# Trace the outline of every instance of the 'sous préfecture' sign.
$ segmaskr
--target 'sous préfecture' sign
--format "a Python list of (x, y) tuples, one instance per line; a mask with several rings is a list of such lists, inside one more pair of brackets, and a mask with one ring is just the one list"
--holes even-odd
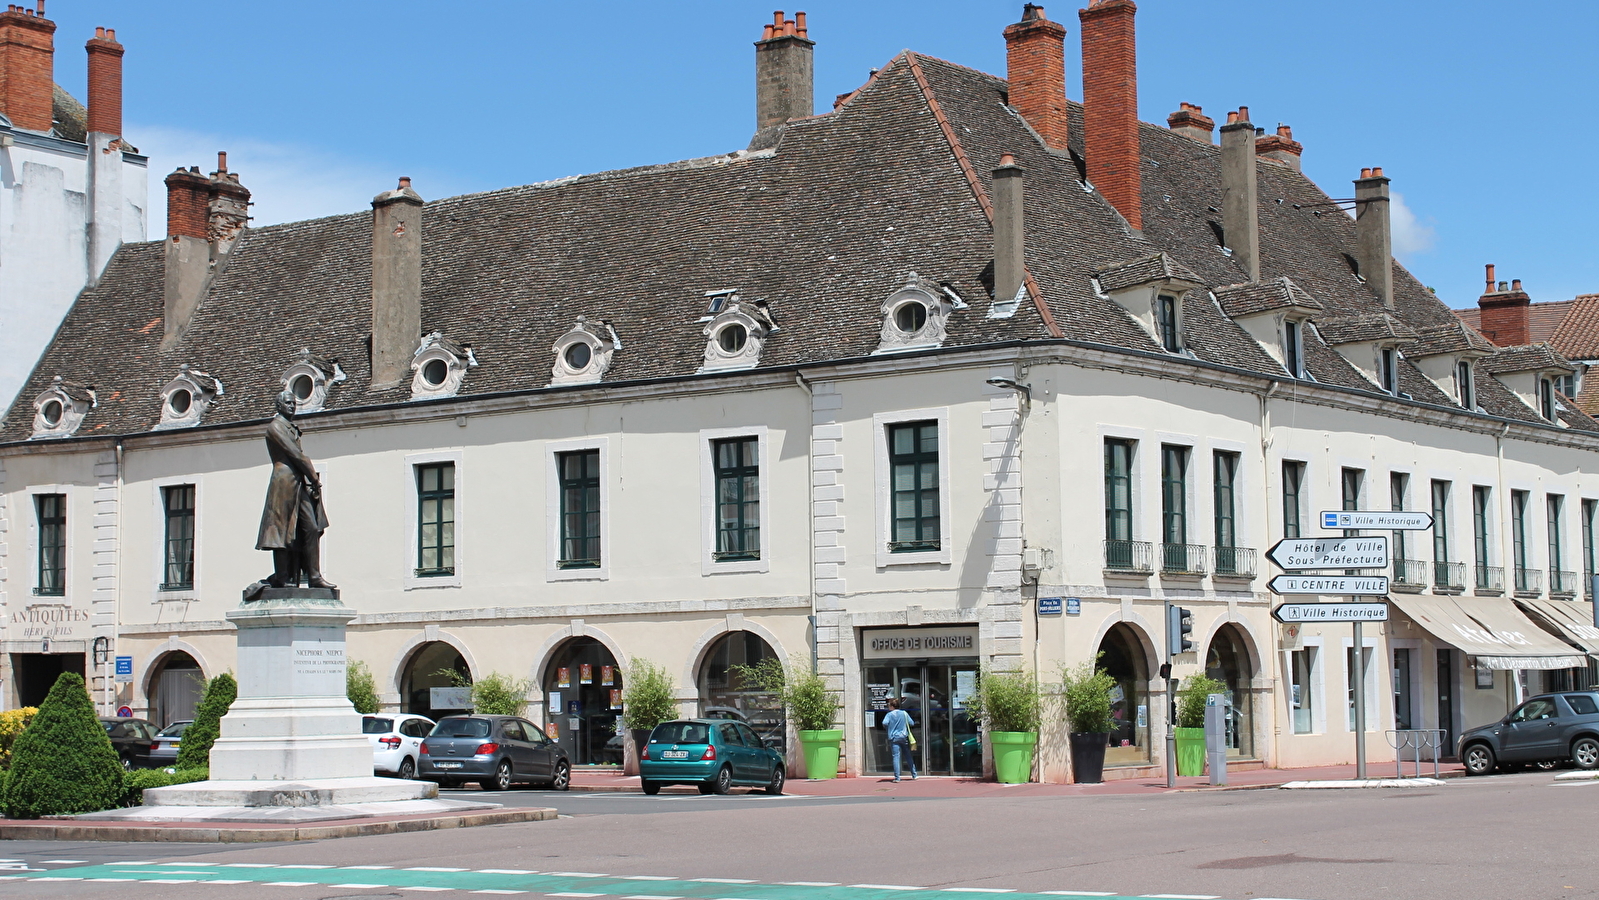
[(1330, 529), (1426, 530), (1433, 526), (1432, 514), (1422, 512), (1349, 510), (1345, 511), (1324, 511), (1320, 512), (1322, 528)]
[(879, 659), (913, 657), (959, 657), (976, 656), (978, 652), (978, 631), (976, 627), (913, 627), (909, 628), (879, 629), (868, 630), (862, 633), (863, 657), (867, 659)]
[(1273, 616), (1281, 622), (1288, 623), (1311, 622), (1379, 622), (1388, 620), (1388, 604), (1384, 602), (1366, 602), (1362, 603), (1284, 603), (1273, 611)]
[(1388, 592), (1388, 578), (1383, 576), (1314, 575), (1287, 574), (1274, 577), (1267, 587), (1276, 594), (1304, 594), (1374, 596), (1385, 596)]
[(1282, 568), (1287, 570), (1333, 568), (1385, 568), (1390, 564), (1388, 535), (1375, 535), (1362, 537), (1283, 539), (1267, 551), (1268, 558)]

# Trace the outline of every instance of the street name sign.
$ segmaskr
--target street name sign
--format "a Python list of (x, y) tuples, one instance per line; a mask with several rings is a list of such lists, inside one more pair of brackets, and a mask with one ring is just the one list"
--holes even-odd
[(1284, 603), (1273, 611), (1274, 618), (1283, 623), (1321, 622), (1380, 622), (1388, 620), (1388, 604), (1384, 602), (1358, 602), (1354, 603)]
[(115, 683), (131, 683), (133, 679), (133, 656), (120, 655), (115, 657), (114, 663)]
[(1389, 564), (1389, 538), (1386, 534), (1362, 537), (1283, 539), (1267, 551), (1267, 558), (1286, 570), (1333, 568), (1386, 568)]
[(1267, 586), (1275, 594), (1307, 594), (1368, 596), (1386, 596), (1388, 592), (1388, 578), (1384, 576), (1283, 574), (1273, 578)]
[(1329, 529), (1427, 530), (1433, 526), (1432, 514), (1422, 512), (1349, 510), (1345, 511), (1324, 511), (1320, 512), (1322, 528)]
[(1037, 599), (1037, 613), (1041, 616), (1058, 616), (1062, 614), (1063, 608), (1063, 598), (1055, 597), (1041, 597)]

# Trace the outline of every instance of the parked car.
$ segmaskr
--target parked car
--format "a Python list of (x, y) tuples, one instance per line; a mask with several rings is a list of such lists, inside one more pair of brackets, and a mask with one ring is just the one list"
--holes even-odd
[(179, 720), (158, 731), (150, 747), (149, 755), (152, 767), (161, 768), (175, 765), (181, 741), (181, 736), (193, 720)]
[(374, 751), (374, 773), (394, 776), (403, 779), (411, 779), (416, 776), (421, 742), (431, 731), (435, 724), (433, 720), (416, 714), (363, 715), (363, 732), (368, 738)]
[(713, 706), (704, 709), (700, 717), (708, 719), (720, 719), (744, 722), (754, 730), (761, 739), (763, 745), (781, 754), (785, 746), (785, 723), (780, 714), (774, 715), (772, 710), (764, 710), (754, 711), (759, 718), (752, 718), (751, 713), (731, 707)]
[(1599, 768), (1599, 691), (1549, 693), (1531, 698), (1498, 722), (1464, 731), (1458, 742), (1459, 757), (1469, 775), (1486, 775), (1502, 765), (1570, 761), (1583, 770)]
[(434, 781), (445, 787), (452, 787), (468, 781), (476, 781), (486, 790), (506, 790), (516, 783), (546, 783), (551, 789), (563, 791), (570, 787), (571, 764), (566, 750), (548, 738), (537, 725), (520, 718), (498, 715), (447, 716), (440, 720), (420, 745), (419, 774), (422, 779)]
[(672, 721), (657, 725), (640, 755), (640, 776), (643, 793), (654, 795), (667, 784), (695, 784), (703, 794), (726, 794), (735, 785), (758, 786), (775, 795), (783, 792), (786, 764), (781, 754), (767, 747), (747, 724), (735, 720), (704, 718)]
[(121, 762), (124, 769), (145, 768), (151, 764), (151, 749), (157, 730), (153, 723), (143, 719), (119, 717), (101, 717), (100, 720)]

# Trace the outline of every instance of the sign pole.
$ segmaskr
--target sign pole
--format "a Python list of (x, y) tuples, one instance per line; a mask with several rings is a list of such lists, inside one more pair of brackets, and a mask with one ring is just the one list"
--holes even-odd
[(1169, 676), (1166, 680), (1166, 689), (1168, 704), (1168, 723), (1166, 739), (1166, 787), (1171, 788), (1176, 787), (1176, 775), (1177, 771), (1175, 729), (1177, 720), (1176, 716), (1175, 695), (1173, 688), (1173, 681)]
[(1356, 736), (1356, 780), (1365, 780), (1367, 776), (1367, 766), (1365, 736), (1364, 671), (1365, 658), (1362, 643), (1362, 622), (1357, 620), (1352, 623), (1353, 629), (1354, 657), (1353, 672), (1354, 702), (1354, 721)]

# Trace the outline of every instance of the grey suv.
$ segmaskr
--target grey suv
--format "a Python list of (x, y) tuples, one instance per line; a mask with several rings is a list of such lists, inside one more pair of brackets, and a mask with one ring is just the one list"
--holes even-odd
[(1599, 768), (1599, 691), (1582, 691), (1540, 695), (1527, 700), (1499, 722), (1467, 730), (1459, 739), (1459, 755), (1468, 775), (1486, 775), (1500, 765), (1562, 761), (1569, 760), (1581, 769)]

